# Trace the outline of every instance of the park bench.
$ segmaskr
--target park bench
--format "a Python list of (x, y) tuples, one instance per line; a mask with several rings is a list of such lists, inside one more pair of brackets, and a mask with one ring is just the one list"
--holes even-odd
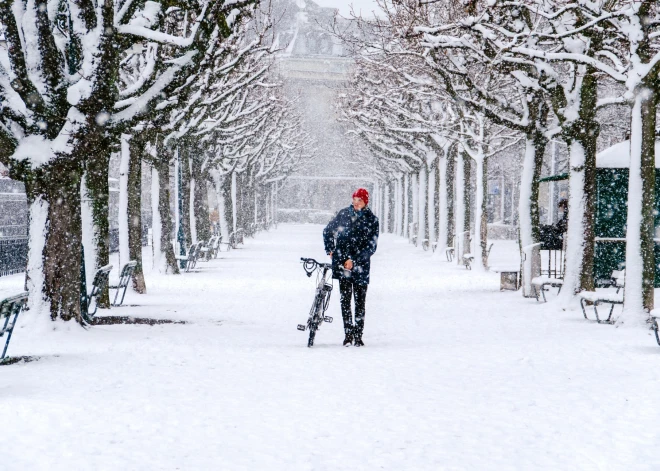
[(203, 257), (203, 260), (208, 261), (212, 258), (214, 258), (214, 254), (217, 253), (218, 236), (212, 236), (207, 243), (201, 245), (199, 249), (200, 253)]
[(548, 302), (545, 293), (547, 291), (548, 291), (547, 287), (558, 288), (558, 293), (560, 292), (563, 285), (563, 279), (544, 275), (536, 277), (532, 278), (532, 285), (535, 294), (536, 300), (540, 302), (540, 298), (539, 294), (541, 294), (544, 302)]
[(209, 250), (209, 252), (207, 256), (209, 260), (212, 258), (217, 258), (218, 252), (219, 252), (219, 248), (222, 238), (223, 237), (219, 234), (211, 238), (211, 239), (208, 246)]
[[(466, 253), (464, 254), (463, 255), (463, 264), (465, 265), (466, 269), (470, 269), (471, 271), (471, 265), (474, 261), (474, 255), (470, 253)], [(495, 243), (491, 243), (488, 248), (486, 258), (487, 256), (487, 259), (494, 244)]]
[(0, 322), (4, 321), (2, 324), (2, 328), (0, 331), (0, 338), (6, 334), (7, 334), (5, 345), (0, 359), (0, 363), (4, 360), (11, 338), (19, 314), (26, 306), (28, 298), (28, 292), (24, 292), (24, 293), (4, 299), (0, 303)]
[(650, 321), (652, 325), (652, 329), (654, 330), (656, 340), (659, 346), (660, 344), (660, 327), (658, 323), (658, 318), (660, 318), (660, 310), (652, 310), (654, 311), (651, 311), (649, 322)]
[(455, 248), (453, 247), (448, 247), (445, 251), (446, 257), (448, 262), (452, 262), (455, 252)]
[[(561, 245), (557, 248), (558, 246), (541, 242), (533, 245), (539, 246), (538, 256), (538, 264), (541, 266), (539, 275), (532, 278), (531, 283), (533, 292), (538, 302), (540, 302), (542, 296), (544, 302), (547, 302), (545, 292), (549, 291), (548, 287), (557, 288), (559, 294), (564, 282), (564, 251)], [(543, 258), (547, 258), (547, 266), (543, 262)]]
[(185, 272), (188, 272), (195, 267), (200, 253), (200, 250), (199, 250), (201, 243), (193, 243), (190, 247), (186, 255), (179, 255), (174, 258), (180, 261), (185, 261)]
[(496, 273), (500, 273), (500, 291), (507, 291), (505, 290), (517, 291), (520, 287), (520, 267), (518, 266), (508, 265), (510, 266), (506, 266), (490, 267), (490, 271), (491, 270)]
[[(137, 261), (129, 261), (122, 268), (118, 284), (116, 285), (109, 285), (109, 289), (112, 289), (116, 290), (115, 295), (112, 306), (120, 306), (123, 302), (126, 292), (128, 285), (132, 278), (137, 265)], [(119, 303), (116, 302), (120, 292), (122, 293)]]
[[(600, 280), (598, 283), (600, 287), (609, 288), (615, 288), (615, 292), (611, 289), (596, 291), (583, 291), (579, 293), (580, 303), (585, 319), (589, 320), (585, 307), (587, 302), (593, 305), (597, 323), (610, 323), (613, 311), (615, 305), (622, 305), (624, 302), (624, 294), (621, 290), (625, 285), (625, 270), (616, 270), (612, 272), (611, 279), (605, 280)], [(604, 303), (611, 305), (607, 320), (601, 320), (597, 310), (597, 306)]]
[(417, 248), (418, 240), (418, 223), (410, 223), (409, 226), (410, 233), (409, 242), (414, 244), (413, 245)]
[[(106, 266), (99, 268), (96, 272), (94, 276), (91, 293), (87, 296), (85, 292), (81, 300), (81, 314), (85, 321), (89, 322), (90, 324), (98, 308), (98, 299), (104, 291), (106, 286), (108, 283), (109, 275), (112, 269), (112, 265), (106, 265)], [(93, 302), (94, 308), (92, 312), (90, 309)]]
[[(242, 244), (244, 245), (245, 232), (244, 229), (240, 228), (238, 228), (236, 232), (236, 244)], [(235, 248), (237, 247), (232, 247)]]
[(229, 234), (228, 241), (226, 242), (220, 242), (223, 244), (227, 245), (227, 252), (231, 249), (236, 249), (237, 243), (236, 233), (232, 232)]

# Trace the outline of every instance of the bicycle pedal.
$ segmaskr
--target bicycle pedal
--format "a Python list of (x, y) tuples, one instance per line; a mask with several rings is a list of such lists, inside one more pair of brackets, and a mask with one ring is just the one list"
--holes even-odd
[(331, 323), (333, 322), (333, 318), (328, 316), (327, 316), (325, 317), (324, 318), (324, 322)]
[(297, 330), (303, 331), (307, 328), (306, 327), (305, 325), (299, 325), (301, 324), (297, 325)]

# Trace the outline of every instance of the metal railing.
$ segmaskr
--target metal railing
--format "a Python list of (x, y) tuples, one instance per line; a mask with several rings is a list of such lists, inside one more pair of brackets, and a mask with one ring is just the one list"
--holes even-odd
[(0, 276), (4, 276), (24, 272), (27, 266), (28, 246), (28, 239), (26, 235), (21, 237), (0, 238)]

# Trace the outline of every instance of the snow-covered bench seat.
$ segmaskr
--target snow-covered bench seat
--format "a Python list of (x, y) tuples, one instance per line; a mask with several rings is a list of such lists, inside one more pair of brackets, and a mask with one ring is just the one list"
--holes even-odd
[(0, 338), (6, 334), (7, 334), (5, 345), (2, 354), (0, 357), (0, 362), (4, 360), (18, 316), (27, 303), (28, 296), (28, 292), (24, 292), (19, 295), (13, 296), (0, 301), (0, 322), (2, 326), (0, 329)]
[[(585, 319), (589, 319), (585, 307), (586, 303), (591, 303), (594, 308), (594, 312), (597, 322), (602, 323), (610, 323), (613, 311), (615, 305), (622, 305), (624, 302), (624, 293), (621, 291), (624, 286), (625, 276), (625, 270), (614, 270), (611, 279), (607, 284), (612, 287), (596, 291), (583, 291), (578, 294), (581, 306)], [(604, 303), (611, 305), (607, 320), (601, 320), (597, 310), (597, 306)]]
[(540, 301), (539, 294), (540, 292), (544, 302), (548, 302), (545, 295), (546, 287), (548, 286), (558, 288), (558, 293), (560, 292), (563, 285), (563, 279), (554, 277), (546, 276), (533, 277), (531, 283), (535, 292), (537, 301)]

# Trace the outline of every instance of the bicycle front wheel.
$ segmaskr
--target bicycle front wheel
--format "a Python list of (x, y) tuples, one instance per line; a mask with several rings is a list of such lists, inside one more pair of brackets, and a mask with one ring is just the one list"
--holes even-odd
[(321, 313), (323, 301), (322, 295), (318, 294), (316, 297), (313, 305), (311, 314), (308, 323), (309, 334), (308, 347), (312, 347), (314, 343), (316, 332), (321, 322), (322, 322)]

